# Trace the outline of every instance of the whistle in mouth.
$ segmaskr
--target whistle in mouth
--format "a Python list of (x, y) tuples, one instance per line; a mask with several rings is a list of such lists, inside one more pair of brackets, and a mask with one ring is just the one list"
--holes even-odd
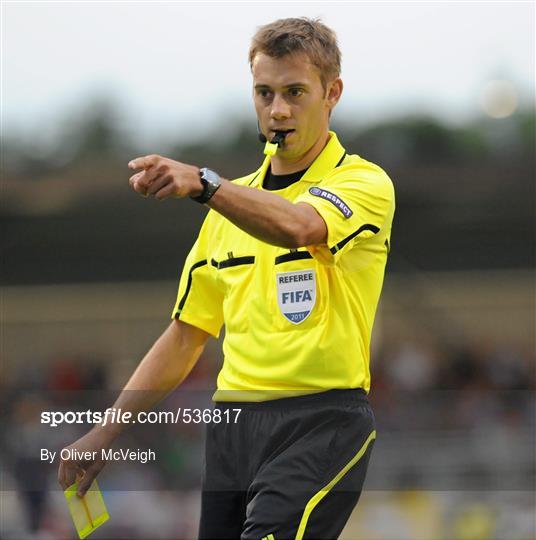
[(264, 154), (272, 157), (276, 154), (278, 147), (280, 147), (285, 139), (286, 133), (278, 131), (273, 138), (272, 141), (267, 141), (264, 150)]
[(268, 156), (272, 157), (276, 154), (278, 147), (278, 145), (273, 143), (269, 141), (267, 141), (264, 150), (264, 154)]

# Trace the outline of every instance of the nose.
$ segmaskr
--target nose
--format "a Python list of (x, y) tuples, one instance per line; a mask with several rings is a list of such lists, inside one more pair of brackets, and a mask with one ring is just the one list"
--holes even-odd
[(270, 115), (272, 119), (277, 120), (282, 120), (286, 119), (290, 117), (290, 107), (289, 105), (281, 94), (276, 93), (272, 101)]

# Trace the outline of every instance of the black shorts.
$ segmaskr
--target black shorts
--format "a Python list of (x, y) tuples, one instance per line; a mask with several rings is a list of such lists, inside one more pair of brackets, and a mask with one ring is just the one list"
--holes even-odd
[(340, 535), (360, 496), (375, 435), (373, 414), (364, 390), (333, 390), (311, 395), (273, 400), (260, 403), (217, 403), (214, 407), (224, 410), (242, 408), (236, 424), (224, 422), (207, 426), (205, 465), (199, 538), (205, 540), (224, 539), (243, 540), (336, 539)]

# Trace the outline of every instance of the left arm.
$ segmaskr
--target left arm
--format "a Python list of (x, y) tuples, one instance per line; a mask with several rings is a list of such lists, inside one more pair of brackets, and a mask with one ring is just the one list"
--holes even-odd
[[(221, 186), (208, 203), (211, 208), (221, 214), (247, 233), (269, 244), (289, 248), (294, 248), (327, 243), (327, 228), (323, 219), (311, 205), (304, 203), (293, 204), (280, 196), (269, 192), (237, 185), (222, 178)], [(189, 196), (195, 197), (201, 194), (202, 189), (198, 168), (156, 155), (134, 159), (128, 164), (131, 169), (144, 169), (130, 177), (129, 183), (135, 191), (145, 196), (153, 195), (159, 201), (171, 197), (181, 198)]]

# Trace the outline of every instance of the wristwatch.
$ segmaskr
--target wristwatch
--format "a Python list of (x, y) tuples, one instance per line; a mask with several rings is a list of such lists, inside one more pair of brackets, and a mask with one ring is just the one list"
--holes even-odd
[(210, 169), (206, 168), (200, 168), (200, 180), (203, 187), (203, 192), (197, 197), (191, 197), (191, 199), (199, 203), (203, 204), (209, 201), (219, 188), (221, 184), (221, 179), (219, 175), (214, 171)]

